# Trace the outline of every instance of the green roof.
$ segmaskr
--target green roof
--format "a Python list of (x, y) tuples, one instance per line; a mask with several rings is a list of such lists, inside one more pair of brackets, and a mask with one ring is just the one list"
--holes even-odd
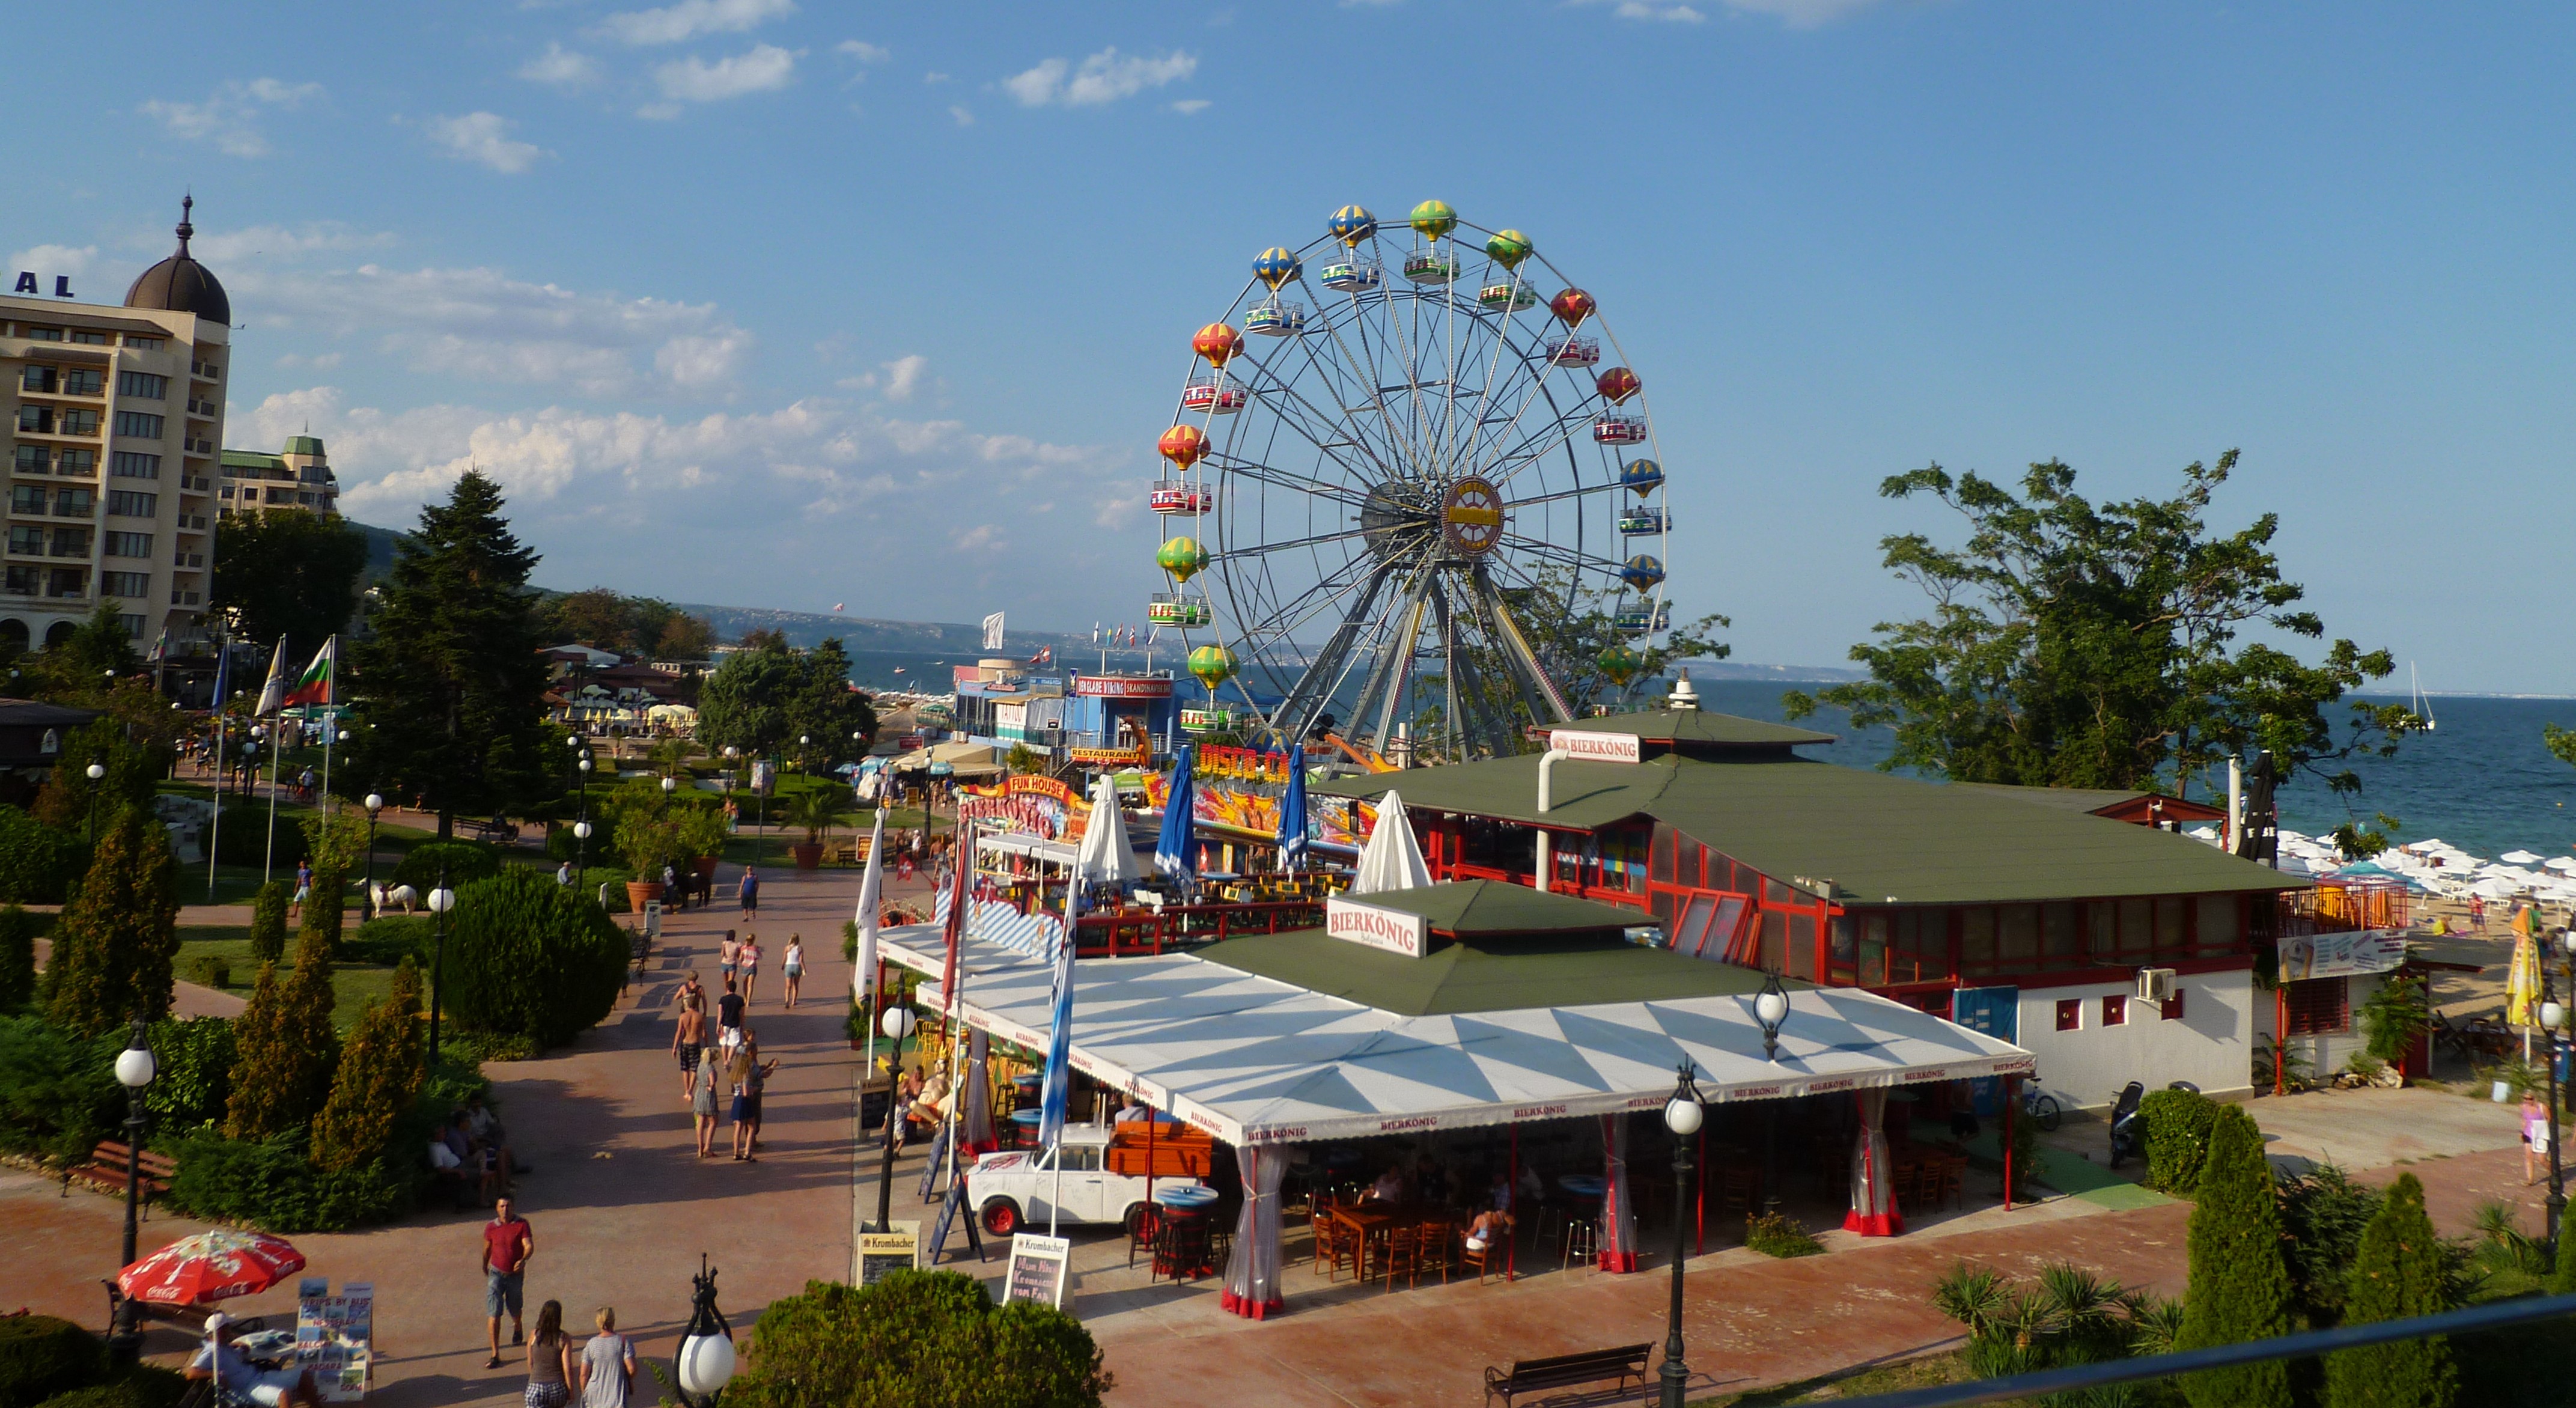
[[(1399, 1015), (1420, 1016), (1755, 993), (1765, 980), (1761, 972), (1731, 964), (1695, 959), (1613, 938), (1564, 936), (1486, 937), (1455, 940), (1418, 958), (1389, 953), (1309, 930), (1229, 939), (1194, 953), (1197, 958)], [(1806, 990), (1814, 985), (1783, 979), (1784, 990)]]
[(259, 470), (284, 470), (288, 468), (280, 457), (259, 452), (226, 449), (220, 452), (219, 463), (225, 469), (240, 468)]
[[(2295, 889), (2307, 883), (2170, 832), (2039, 805), (1984, 789), (1945, 785), (1800, 759), (1705, 761), (1667, 755), (1638, 764), (1562, 762), (1555, 768), (1550, 826), (1591, 831), (1634, 816), (1658, 819), (1778, 881), (1815, 888), (1830, 880), (1835, 898), (1849, 904), (1960, 904)], [(1373, 797), (1395, 789), (1410, 807), (1535, 823), (1538, 757), (1519, 757), (1316, 783), (1318, 794)]]
[(1645, 741), (1726, 746), (1761, 746), (1780, 747), (1834, 742), (1836, 736), (1783, 724), (1696, 709), (1677, 710), (1661, 709), (1575, 720), (1554, 726), (1557, 730), (1634, 735)]
[(2148, 790), (2075, 788), (1953, 782), (1948, 785), (2069, 811), (2092, 813), (2146, 799), (2162, 798), (2193, 808), (2221, 810), (2206, 803), (2197, 803)]
[(318, 438), (307, 435), (296, 435), (288, 438), (281, 453), (288, 455), (324, 456), (325, 452), (323, 441)]
[(1423, 917), (1432, 932), (1447, 935), (1519, 934), (1619, 930), (1644, 922), (1640, 911), (1509, 883), (1478, 879), (1349, 897), (1355, 902)]

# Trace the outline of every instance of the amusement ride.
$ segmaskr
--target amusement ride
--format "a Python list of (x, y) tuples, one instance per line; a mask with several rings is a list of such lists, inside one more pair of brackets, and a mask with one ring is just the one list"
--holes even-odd
[[(1568, 699), (1529, 637), (1532, 614), (1609, 612), (1624, 642), (1642, 642), (1667, 628), (1664, 474), (1642, 386), (1591, 294), (1564, 277), (1519, 230), (1480, 228), (1431, 199), (1391, 231), (1357, 204), (1335, 211), (1316, 240), (1263, 252), (1227, 313), (1197, 331), (1152, 498), (1164, 539), (1156, 555), (1169, 587), (1150, 603), (1149, 620), (1184, 637), (1189, 672), (1208, 690), (1205, 707), (1183, 711), (1185, 726), (1271, 742), (1327, 738), (1361, 762), (1458, 760), (1516, 752), (1522, 729), (1566, 720), (1584, 701)], [(1622, 642), (1600, 652), (1600, 673), (1622, 687), (1638, 672), (1638, 650)]]

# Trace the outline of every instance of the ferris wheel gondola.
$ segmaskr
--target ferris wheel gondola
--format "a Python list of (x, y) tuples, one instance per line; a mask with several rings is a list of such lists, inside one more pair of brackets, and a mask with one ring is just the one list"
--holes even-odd
[(1158, 444), (1167, 466), (1151, 500), (1166, 533), (1156, 559), (1168, 578), (1148, 617), (1181, 632), (1208, 704), (1184, 716), (1285, 742), (1329, 729), (1358, 747), (1388, 753), (1401, 735), (1416, 756), (1454, 759), (1516, 751), (1525, 728), (1566, 720), (1587, 700), (1569, 699), (1530, 627), (1566, 614), (1604, 610), (1626, 643), (1605, 649), (1590, 666), (1624, 687), (1646, 639), (1666, 629), (1664, 472), (1642, 385), (1588, 293), (1565, 278), (1520, 231), (1473, 226), (1440, 201), (1424, 202), (1391, 234), (1362, 206), (1344, 206), (1315, 241), (1265, 250), (1224, 318), (1199, 330), (1173, 424)]

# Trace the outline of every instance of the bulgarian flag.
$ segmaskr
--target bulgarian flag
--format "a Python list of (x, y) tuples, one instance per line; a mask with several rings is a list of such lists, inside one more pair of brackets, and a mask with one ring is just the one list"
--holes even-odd
[(312, 704), (329, 705), (335, 702), (333, 684), (336, 661), (336, 635), (327, 639), (293, 689), (287, 692), (281, 700), (280, 708)]

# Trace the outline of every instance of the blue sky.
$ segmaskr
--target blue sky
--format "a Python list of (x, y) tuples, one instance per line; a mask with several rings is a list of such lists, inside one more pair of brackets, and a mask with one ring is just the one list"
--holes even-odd
[(577, 2), (354, 6), (60, 6), (12, 25), (22, 123), (0, 251), (107, 302), (167, 246), (181, 188), (196, 192), (200, 253), (231, 288), (239, 322), (227, 443), (260, 447), (308, 425), (331, 442), (353, 517), (398, 526), (471, 459), (503, 477), (550, 586), (607, 585), (682, 599), (962, 620), (1002, 607), (1032, 627), (1141, 619), (1158, 530), (1141, 502), (1194, 328), (1225, 310), (1260, 249), (1306, 241), (1347, 201), (1391, 216), (1436, 195), (1479, 224), (1517, 226), (1595, 295), (1648, 388), (1671, 485), (1673, 594), (1682, 612), (1727, 611), (1739, 660), (1832, 664), (1877, 621), (1918, 604), (1875, 565), (1881, 533), (1942, 525), (1930, 507), (1881, 503), (1879, 478), (1930, 462), (2003, 474), (2057, 455), (2102, 496), (2166, 489), (2184, 462), (2244, 450), (2219, 520), (2282, 513), (2282, 555), (2334, 632), (2393, 649), (2435, 688), (2576, 693), (2576, 659), (2560, 648), (2572, 503), (2570, 62), (2576, 14), (2563, 6), (2338, 4), (2096, 6), (1952, 0), (1662, 0), (846, 7), (778, 0), (686, 0), (660, 7)]

